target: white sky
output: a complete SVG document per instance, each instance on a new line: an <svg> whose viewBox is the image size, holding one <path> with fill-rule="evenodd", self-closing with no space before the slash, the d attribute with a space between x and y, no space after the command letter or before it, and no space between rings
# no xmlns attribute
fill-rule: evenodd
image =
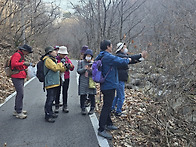
<svg viewBox="0 0 196 147"><path fill-rule="evenodd" d="M58 4L63 10L72 12L74 11L70 8L72 7L70 3L70 1L74 4L77 4L78 0L47 0L43 0L43 2L55 2L57 6Z"/></svg>

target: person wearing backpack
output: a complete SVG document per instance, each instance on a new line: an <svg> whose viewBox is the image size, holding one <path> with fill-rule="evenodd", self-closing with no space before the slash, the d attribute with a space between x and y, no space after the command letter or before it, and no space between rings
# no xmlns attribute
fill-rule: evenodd
<svg viewBox="0 0 196 147"><path fill-rule="evenodd" d="M74 66L71 61L68 57L67 55L68 55L67 47L63 46L60 46L58 52L58 56L56 57L57 61L57 63L58 63L62 62L65 66L66 67L66 71L62 73L61 74L62 87L63 99L63 107L62 111L66 113L70 112L69 111L67 104L68 95L68 91L70 78L70 71L73 71L74 70ZM59 111L59 107L60 107L59 103L61 90L61 83L59 87L58 86L57 95L55 101L55 113L58 113Z"/></svg>
<svg viewBox="0 0 196 147"><path fill-rule="evenodd" d="M112 135L106 132L106 130L115 130L119 129L115 126L114 126L110 116L111 112L111 108L113 100L115 95L115 91L117 87L118 83L118 72L117 67L125 67L130 63L132 59L130 58L121 58L117 56L112 55L112 45L111 41L107 40L103 40L100 44L100 48L101 50L99 54L96 58L95 61L97 60L101 60L102 64L102 71L103 77L107 76L104 81L103 83L100 83L100 87L101 91L103 94L103 104L100 116L99 121L98 135L108 139L112 139Z"/></svg>
<svg viewBox="0 0 196 147"><path fill-rule="evenodd" d="M124 67L121 67L121 66L117 68L118 70L118 76L119 84L117 86L116 92L117 94L113 101L111 111L113 113L117 116L121 116L122 114L122 107L124 102L125 96L124 90L125 86L125 82L127 82L128 78L128 65ZM146 51L142 51L142 53L134 55L128 56L130 55L127 55L128 50L125 43L121 42L120 41L117 45L116 56L123 58L129 58L129 57L133 60L131 60L130 64L135 64L142 61L140 61L141 58L145 58L147 56L147 52ZM116 106L116 110L115 108Z"/></svg>
<svg viewBox="0 0 196 147"><path fill-rule="evenodd" d="M77 73L80 75L79 78L78 94L80 95L80 101L81 113L82 115L86 115L87 111L86 113L85 102L87 98L87 94L90 99L91 106L90 107L90 111L87 113L90 115L94 113L95 105L95 100L96 90L95 86L94 88L89 87L89 81L91 77L92 79L92 63L93 53L91 49L87 49L84 54L83 60L82 60L79 62L78 63Z"/></svg>
<svg viewBox="0 0 196 147"><path fill-rule="evenodd" d="M18 70L18 73L10 75L14 86L16 90L15 104L14 108L15 110L13 114L16 118L23 119L25 119L27 116L27 111L23 110L23 106L24 88L24 80L27 76L27 74L26 69L32 64L29 62L25 61L25 56L33 52L31 47L28 45L24 44L23 46L18 46L19 50L12 55L11 60L11 69L14 70Z"/></svg>
<svg viewBox="0 0 196 147"><path fill-rule="evenodd" d="M58 117L58 115L53 112L52 107L53 102L55 99L57 94L57 90L60 85L60 79L59 72L65 72L66 68L61 62L59 63L58 64L56 60L57 52L52 46L50 46L45 48L45 56L43 57L44 65L44 76L45 74L44 86L47 92L45 106L45 120L50 123L54 123L55 121L55 119L53 119Z"/></svg>

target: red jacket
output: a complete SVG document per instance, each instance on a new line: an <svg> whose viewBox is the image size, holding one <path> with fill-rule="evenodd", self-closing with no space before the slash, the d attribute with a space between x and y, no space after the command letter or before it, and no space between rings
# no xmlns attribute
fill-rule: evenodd
<svg viewBox="0 0 196 147"><path fill-rule="evenodd" d="M73 66L67 71L67 69L64 73L64 79L69 79L70 78L70 74L69 70L72 71L74 70L74 66L68 57L67 56L65 57L66 61L65 63L69 63ZM61 62L61 58L58 56L55 58L57 59L57 63Z"/></svg>
<svg viewBox="0 0 196 147"><path fill-rule="evenodd" d="M18 70L22 70L17 74L14 74L10 77L15 78L26 78L27 74L25 70L25 69L29 68L27 66L23 65L24 61L25 61L24 58L24 53L23 55L22 51L18 50L17 52L12 55L11 60L11 69L13 70L14 68ZM19 62L21 58L21 60L23 61Z"/></svg>

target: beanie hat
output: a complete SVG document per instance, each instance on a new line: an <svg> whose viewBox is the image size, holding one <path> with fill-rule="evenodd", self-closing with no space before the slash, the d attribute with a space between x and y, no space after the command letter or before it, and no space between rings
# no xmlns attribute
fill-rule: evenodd
<svg viewBox="0 0 196 147"><path fill-rule="evenodd" d="M125 43L119 42L117 45L116 49L117 47L117 49L115 53L116 53L122 49Z"/></svg>
<svg viewBox="0 0 196 147"><path fill-rule="evenodd" d="M60 54L66 54L67 55L68 54L67 47L65 46L60 46L58 52Z"/></svg>
<svg viewBox="0 0 196 147"><path fill-rule="evenodd" d="M85 52L88 48L88 46L84 45L81 50L81 53L85 53Z"/></svg>
<svg viewBox="0 0 196 147"><path fill-rule="evenodd" d="M93 53L91 49L87 49L84 54L84 56L89 55L91 55L93 58Z"/></svg>

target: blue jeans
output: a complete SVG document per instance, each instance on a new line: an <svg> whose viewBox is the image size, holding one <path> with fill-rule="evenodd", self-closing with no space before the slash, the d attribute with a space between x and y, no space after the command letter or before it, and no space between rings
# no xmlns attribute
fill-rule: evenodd
<svg viewBox="0 0 196 147"><path fill-rule="evenodd" d="M122 111L122 107L124 102L125 96L124 92L125 86L125 82L121 81L120 80L117 88L117 90L116 88L117 94L113 101L112 108L110 109L115 110L115 105L117 107L116 111L117 113L121 113Z"/></svg>

